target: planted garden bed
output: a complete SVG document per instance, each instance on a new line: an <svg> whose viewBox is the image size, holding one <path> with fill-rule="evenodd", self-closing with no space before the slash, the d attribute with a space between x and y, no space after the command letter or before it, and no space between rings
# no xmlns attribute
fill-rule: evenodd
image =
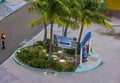
<svg viewBox="0 0 120 83"><path fill-rule="evenodd" d="M51 59L48 59L48 50L43 48L42 44L41 46L41 41L37 42L36 44L29 46L25 46L27 47L22 48L17 52L16 53L16 58L21 62L32 67L43 69L47 69L61 72L71 72L75 71L76 67L73 65L73 61L72 61L67 58L62 58L64 60L61 60L62 55L61 51L60 53L61 48L57 47L54 47L53 53Z"/></svg>

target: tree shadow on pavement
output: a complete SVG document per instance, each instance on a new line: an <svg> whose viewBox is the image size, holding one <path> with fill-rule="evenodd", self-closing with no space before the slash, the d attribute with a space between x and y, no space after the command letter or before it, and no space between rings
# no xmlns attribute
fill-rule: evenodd
<svg viewBox="0 0 120 83"><path fill-rule="evenodd" d="M101 35L105 35L113 37L115 39L120 40L120 32L110 31L108 32L100 32Z"/></svg>

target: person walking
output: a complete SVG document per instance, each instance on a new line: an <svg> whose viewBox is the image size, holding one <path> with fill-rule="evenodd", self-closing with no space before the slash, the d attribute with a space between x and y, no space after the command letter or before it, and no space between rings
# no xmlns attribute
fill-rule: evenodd
<svg viewBox="0 0 120 83"><path fill-rule="evenodd" d="M6 39L5 34L3 31L1 34L1 39L2 45L2 49L5 49L5 37Z"/></svg>

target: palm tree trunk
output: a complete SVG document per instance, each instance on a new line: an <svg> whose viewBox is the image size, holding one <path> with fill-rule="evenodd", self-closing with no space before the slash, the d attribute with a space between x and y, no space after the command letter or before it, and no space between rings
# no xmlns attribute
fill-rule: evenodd
<svg viewBox="0 0 120 83"><path fill-rule="evenodd" d="M64 34L65 38L67 36L68 24L67 24L65 28ZM70 17L67 19L70 20Z"/></svg>
<svg viewBox="0 0 120 83"><path fill-rule="evenodd" d="M49 51L49 55L48 59L50 60L51 59L52 49L52 42L53 30L53 22L51 22L50 33L50 44Z"/></svg>
<svg viewBox="0 0 120 83"><path fill-rule="evenodd" d="M65 36L66 38L67 34L68 26L66 26L65 29L63 36ZM62 48L62 58L65 58L65 53L66 53L64 48Z"/></svg>
<svg viewBox="0 0 120 83"><path fill-rule="evenodd" d="M48 24L44 23L44 31L45 29L44 34L44 40L43 44L44 48L46 48L47 36L47 25Z"/></svg>
<svg viewBox="0 0 120 83"><path fill-rule="evenodd" d="M66 38L67 34L68 26L65 27L64 35Z"/></svg>
<svg viewBox="0 0 120 83"><path fill-rule="evenodd" d="M78 48L80 43L83 31L84 25L82 23L81 27L78 40L77 47Z"/></svg>

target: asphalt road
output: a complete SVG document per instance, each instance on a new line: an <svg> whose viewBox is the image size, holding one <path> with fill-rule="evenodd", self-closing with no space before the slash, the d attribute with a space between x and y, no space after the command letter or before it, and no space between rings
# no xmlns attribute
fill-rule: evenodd
<svg viewBox="0 0 120 83"><path fill-rule="evenodd" d="M5 39L6 49L4 50L2 49L2 45L0 42L0 64L2 64L6 59L10 57L15 50L19 47L21 46L19 44L25 39L29 40L30 39L38 33L41 29L40 27L36 27L31 29L29 28L29 24L30 24L32 20L38 17L38 15L32 14L28 14L27 9L30 5L28 4L26 5L20 9L8 16L2 20L0 22L0 32L4 31L6 35L6 41Z"/></svg>

